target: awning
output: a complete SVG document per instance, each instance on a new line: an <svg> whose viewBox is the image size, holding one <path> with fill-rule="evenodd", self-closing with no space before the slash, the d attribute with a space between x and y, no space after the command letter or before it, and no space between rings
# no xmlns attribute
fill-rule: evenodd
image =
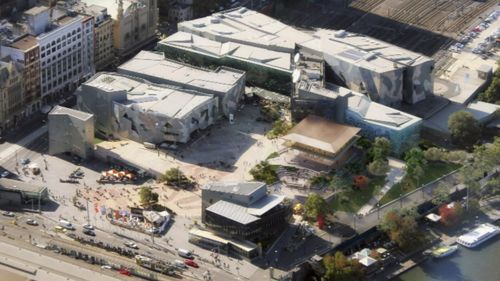
<svg viewBox="0 0 500 281"><path fill-rule="evenodd" d="M442 217L433 213L431 213L429 214L425 217L431 221L436 222L440 221L441 218Z"/></svg>

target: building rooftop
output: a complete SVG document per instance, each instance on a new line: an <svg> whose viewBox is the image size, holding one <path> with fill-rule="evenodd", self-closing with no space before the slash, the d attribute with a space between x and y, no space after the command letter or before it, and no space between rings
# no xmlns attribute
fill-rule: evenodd
<svg viewBox="0 0 500 281"><path fill-rule="evenodd" d="M270 195L265 196L261 199L253 203L247 208L247 212L252 215L257 216L261 216L273 208L282 203L285 197L285 196L273 194L268 194Z"/></svg>
<svg viewBox="0 0 500 281"><path fill-rule="evenodd" d="M88 6L95 5L99 6L104 7L106 8L108 13L113 19L117 19L118 9L118 1L116 0L82 0L80 1L84 3ZM128 13L128 9L138 0L122 0L123 6L124 15L126 16Z"/></svg>
<svg viewBox="0 0 500 281"><path fill-rule="evenodd" d="M46 188L45 186L38 185L30 183L28 183L16 180L4 178L0 178L0 190L4 189L5 190L17 191L33 193L39 193L43 192Z"/></svg>
<svg viewBox="0 0 500 281"><path fill-rule="evenodd" d="M187 90L176 87L169 87L162 85L154 84L142 79L134 78L115 73L98 73L84 84L88 86L98 88L103 91L112 93L122 91L127 93L127 100L118 102L126 106L134 107L140 110L145 111L156 112L167 116L171 118L182 118L190 113L198 107L214 99L213 95L201 93L191 90Z"/></svg>
<svg viewBox="0 0 500 281"><path fill-rule="evenodd" d="M224 42L231 41L277 51L292 53L295 48L295 43L299 43L306 42L312 39L310 35L300 31L277 20L255 11L244 8L239 8L215 13L209 16L189 21L182 22L178 24L178 31L194 30L197 33L203 33L210 34L212 38L222 38L218 41Z"/></svg>
<svg viewBox="0 0 500 281"><path fill-rule="evenodd" d="M392 108L375 102L370 101L367 97L361 94L352 91L348 98L348 110L357 114L368 122L391 128L402 129L422 120L417 117Z"/></svg>
<svg viewBox="0 0 500 281"><path fill-rule="evenodd" d="M248 196L261 188L265 187L267 185L262 182L213 182L204 186L203 189L213 191L220 192L229 193Z"/></svg>
<svg viewBox="0 0 500 281"><path fill-rule="evenodd" d="M10 47L24 51L30 50L38 45L38 41L37 41L36 37L35 37L31 35L27 35L23 37L11 44Z"/></svg>
<svg viewBox="0 0 500 281"><path fill-rule="evenodd" d="M244 8L239 8L215 13L206 17L178 23L178 31L210 39L205 39L228 47L229 51L242 53L251 51L252 56L261 56L260 52L269 51L274 51L290 62L290 55L294 53L296 44L307 49L314 51L317 55L332 56L350 63L355 64L379 73L392 71L396 68L423 63L433 59L366 36L341 30L335 30L319 29L312 33L298 30L277 20L255 11ZM198 51L206 49L206 41L197 40L194 36L190 43L182 47ZM280 68L288 68L284 59ZM185 34L181 36L187 38Z"/></svg>
<svg viewBox="0 0 500 281"><path fill-rule="evenodd" d="M250 62L256 64L260 64L270 68L274 68L279 70L291 72L291 58L290 53L270 50L236 42L227 42L223 43L205 38L200 36L185 32L180 31L162 40L159 44L187 50L216 58L227 57Z"/></svg>
<svg viewBox="0 0 500 281"><path fill-rule="evenodd" d="M47 6L36 6L24 12L25 14L30 15L37 15L46 11L49 9Z"/></svg>
<svg viewBox="0 0 500 281"><path fill-rule="evenodd" d="M146 51L142 51L134 57L118 67L118 71L123 70L131 72L136 72L164 80L206 89L218 92L227 92L238 83L238 80L244 75L243 71L228 69L230 68L221 67L214 71L198 68L180 63L172 60L165 59L164 54L155 52Z"/></svg>
<svg viewBox="0 0 500 281"><path fill-rule="evenodd" d="M344 146L354 138L361 129L354 127L333 122L321 117L309 115L291 129L287 135L282 138L295 143L300 143L309 146L334 154L340 152Z"/></svg>
<svg viewBox="0 0 500 281"><path fill-rule="evenodd" d="M247 208L224 200L220 200L205 209L208 211L217 214L223 217L228 219L239 223L245 225L260 220L257 216L252 215L247 212Z"/></svg>
<svg viewBox="0 0 500 281"><path fill-rule="evenodd" d="M88 113L65 107L61 106L56 106L50 111L49 115L69 115L73 117L84 121L89 119L93 117L93 114Z"/></svg>

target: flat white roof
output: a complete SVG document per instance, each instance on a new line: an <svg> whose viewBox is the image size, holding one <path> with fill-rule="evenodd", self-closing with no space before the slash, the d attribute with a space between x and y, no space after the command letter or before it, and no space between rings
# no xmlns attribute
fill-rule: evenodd
<svg viewBox="0 0 500 281"><path fill-rule="evenodd" d="M92 114L77 110L61 106L56 106L50 111L49 115L69 115L76 118L84 121L89 119L93 117L93 114Z"/></svg>
<svg viewBox="0 0 500 281"><path fill-rule="evenodd" d="M181 89L177 87L168 87L147 82L146 80L138 79L114 73L98 73L90 80L85 83L85 85L97 88L107 92L112 92L125 91L127 94L127 100L119 103L128 106L134 106L144 111L151 111L160 113L172 118L181 118L187 115L195 109L209 102L214 99L213 95L205 94L189 90Z"/></svg>
<svg viewBox="0 0 500 281"><path fill-rule="evenodd" d="M118 5L118 1L116 0L79 0L82 2L88 5L88 6L95 5L103 7L107 9L107 13L114 19L118 18L117 17ZM130 6L136 1L134 0L122 0L124 13L126 15L128 11L127 11Z"/></svg>
<svg viewBox="0 0 500 281"><path fill-rule="evenodd" d="M357 93L352 91L348 99L348 109L362 117L365 121L379 125L396 129L401 129L409 126L421 121L421 118L403 112L375 102L370 101L367 97L359 93Z"/></svg>
<svg viewBox="0 0 500 281"><path fill-rule="evenodd" d="M168 81L172 81L187 85L191 85L199 88L203 88L219 92L228 92L238 81L244 75L243 71L232 70L224 67L219 68L215 71L207 70L187 65L171 60L165 59L164 54L155 52L145 51L140 51L135 57L118 67L118 70L123 70L132 72L136 72Z"/></svg>
<svg viewBox="0 0 500 281"><path fill-rule="evenodd" d="M177 30L213 40L227 46L232 50L245 49L240 51L242 53L251 51L252 55L263 56L259 54L265 50L291 54L295 53L295 43L327 56L333 56L364 68L380 73L396 70L395 65L399 67L418 64L433 60L430 58L379 40L359 34L338 30L319 29L313 33L300 31L275 19L255 11L244 8L218 12L206 17L179 23ZM202 42L196 39L191 41L189 46L183 46L193 50L204 49L208 47Z"/></svg>
<svg viewBox="0 0 500 281"><path fill-rule="evenodd" d="M225 218L239 223L245 225L259 220L259 218L255 216L248 213L247 208L237 204L222 200L220 200L208 207L206 210L219 215Z"/></svg>
<svg viewBox="0 0 500 281"><path fill-rule="evenodd" d="M212 56L217 58L226 57L231 57L235 59L247 61L256 64L264 65L268 67L291 72L291 54L288 52L280 52L240 43L234 42L227 42L223 43L185 32L180 31L163 40L158 44L161 44L187 50L193 52L197 52L204 55Z"/></svg>

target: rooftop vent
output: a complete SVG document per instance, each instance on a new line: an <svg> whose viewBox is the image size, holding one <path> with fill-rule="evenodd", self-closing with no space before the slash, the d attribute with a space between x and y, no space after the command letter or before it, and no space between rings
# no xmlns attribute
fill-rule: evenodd
<svg viewBox="0 0 500 281"><path fill-rule="evenodd" d="M247 12L247 8L243 7L241 8L237 11L241 14L245 14L243 13Z"/></svg>
<svg viewBox="0 0 500 281"><path fill-rule="evenodd" d="M369 52L364 56L364 60L368 61L372 60L376 58L376 54L372 53L373 52Z"/></svg>
<svg viewBox="0 0 500 281"><path fill-rule="evenodd" d="M210 19L210 23L220 23L220 19L216 17L212 16Z"/></svg>
<svg viewBox="0 0 500 281"><path fill-rule="evenodd" d="M201 22L195 22L197 23L193 23L193 27L194 27L198 28L205 27L205 24Z"/></svg>

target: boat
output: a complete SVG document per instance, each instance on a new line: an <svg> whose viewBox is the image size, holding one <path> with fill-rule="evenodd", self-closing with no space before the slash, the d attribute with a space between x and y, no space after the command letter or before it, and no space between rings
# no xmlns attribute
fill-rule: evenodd
<svg viewBox="0 0 500 281"><path fill-rule="evenodd" d="M500 229L499 227L489 223L483 223L476 228L472 230L472 231L458 237L457 243L468 248L473 248L492 238L500 233Z"/></svg>
<svg viewBox="0 0 500 281"><path fill-rule="evenodd" d="M444 246L438 246L432 249L431 250L431 255L435 258L442 258L448 256L452 254L458 250L458 245L454 245L448 246L442 245Z"/></svg>

